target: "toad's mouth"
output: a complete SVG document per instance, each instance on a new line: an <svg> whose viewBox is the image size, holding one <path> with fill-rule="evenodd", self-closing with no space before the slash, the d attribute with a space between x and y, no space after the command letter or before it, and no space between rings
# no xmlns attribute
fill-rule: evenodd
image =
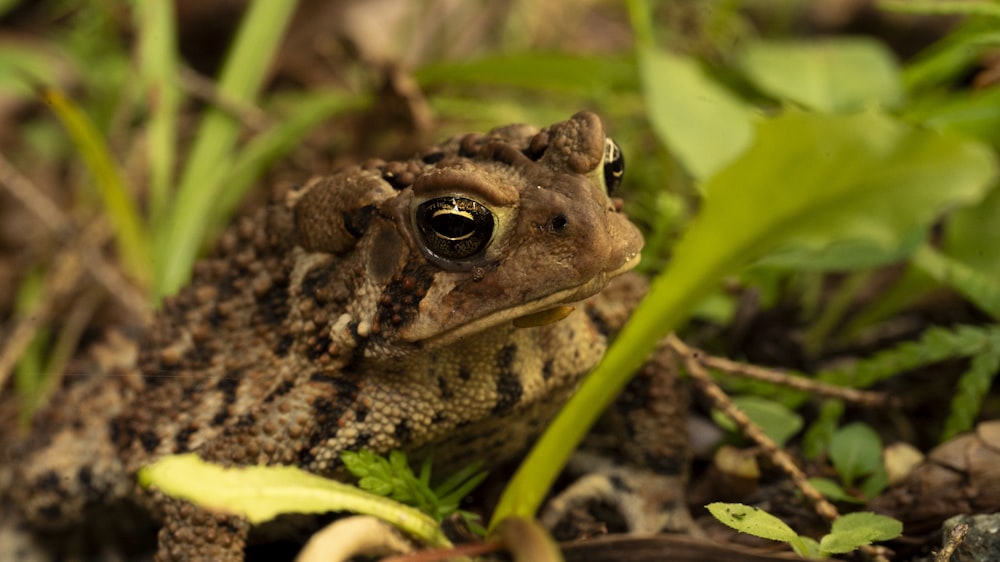
<svg viewBox="0 0 1000 562"><path fill-rule="evenodd" d="M571 313L576 307L571 306L563 305L529 314L516 318L512 321L513 325L518 328L538 327L554 323L563 319Z"/></svg>
<svg viewBox="0 0 1000 562"><path fill-rule="evenodd" d="M521 305L495 311L486 316L452 328L424 340L425 345L434 347L451 343L477 333L508 323L517 328L525 328L543 326L560 321L568 316L575 309L572 305L588 298L602 291L611 280L634 268L640 262L640 255L637 253L617 268L595 277L583 284L563 289Z"/></svg>

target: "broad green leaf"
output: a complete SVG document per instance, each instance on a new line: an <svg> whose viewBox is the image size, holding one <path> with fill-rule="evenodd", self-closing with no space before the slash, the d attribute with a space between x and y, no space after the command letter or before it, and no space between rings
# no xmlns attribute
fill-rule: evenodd
<svg viewBox="0 0 1000 562"><path fill-rule="evenodd" d="M901 522L889 517L867 512L859 512L845 515L835 520L832 525L831 533L823 537L820 542L820 549L825 554L836 554L850 552L861 546L869 544L873 542L891 540L901 535L903 527Z"/></svg>
<svg viewBox="0 0 1000 562"><path fill-rule="evenodd" d="M145 487L154 486L165 494L190 501L205 508L243 516L255 524L267 521L279 515L289 513L323 513L333 511L349 511L378 517L431 545L444 547L450 545L433 520L417 510L339 482L322 478L293 467L260 466L228 469L205 462L192 453L166 457L140 470L138 477L141 485Z"/></svg>
<svg viewBox="0 0 1000 562"><path fill-rule="evenodd" d="M832 112L856 110L871 105L890 107L897 105L902 99L902 86L897 66L890 51L881 43L873 40L857 38L837 38L839 39L759 42L749 44L742 52L740 63L748 78L764 91L777 99L788 100L813 109Z"/></svg>
<svg viewBox="0 0 1000 562"><path fill-rule="evenodd" d="M878 469L881 465L882 442L876 432L868 425L861 423L853 423L845 426L835 433L831 439L829 453L830 458L843 483L849 486L853 484L861 477L872 473Z"/></svg>
<svg viewBox="0 0 1000 562"><path fill-rule="evenodd" d="M908 126L877 113L843 116L820 115L792 112L761 123L753 147L707 182L705 203L678 244L667 270L653 281L648 294L602 360L542 436L509 485L493 517L493 525L507 515L532 515L570 452L663 336L675 329L724 276L782 244L818 248L849 239L871 239L891 248L899 244L900 236L935 219L946 208L978 200L994 175L993 155L976 142L965 141Z"/></svg>
<svg viewBox="0 0 1000 562"><path fill-rule="evenodd" d="M802 418L781 404L767 399L754 396L740 396L733 399L734 404L739 408L773 440L777 443L779 447L784 445L790 437L796 434L803 425ZM735 430L735 426L731 420L723 414L713 411L713 418L729 431Z"/></svg>
<svg viewBox="0 0 1000 562"><path fill-rule="evenodd" d="M666 52L652 49L639 54L639 66L649 117L655 133L695 178L703 181L738 157L752 143L754 111L744 102L713 81L695 60Z"/></svg>
<svg viewBox="0 0 1000 562"><path fill-rule="evenodd" d="M712 516L722 523L740 532L775 541L788 542L794 541L799 536L789 526L776 517L758 508L736 503L713 502L705 506Z"/></svg>
<svg viewBox="0 0 1000 562"><path fill-rule="evenodd" d="M864 503L862 500L850 494L839 484L827 478L814 477L808 479L808 482L825 497L833 501L853 503Z"/></svg>

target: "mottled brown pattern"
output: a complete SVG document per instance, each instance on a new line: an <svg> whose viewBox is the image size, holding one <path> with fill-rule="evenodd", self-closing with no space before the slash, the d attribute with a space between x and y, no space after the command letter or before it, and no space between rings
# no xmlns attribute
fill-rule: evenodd
<svg viewBox="0 0 1000 562"><path fill-rule="evenodd" d="M453 139L412 160L395 163L373 162L313 181L288 195L287 201L236 223L221 238L214 253L197 265L191 284L166 302L155 323L138 344L138 356L114 377L93 376L62 391L37 417L33 436L5 446L0 478L5 512L30 527L58 530L83 521L94 508L126 499L147 509L160 524L158 560L241 560L249 525L239 518L219 517L135 486L135 470L164 455L189 451L225 465L297 464L317 474L335 475L340 451L365 447L382 453L394 448L437 451L438 458L504 460L522 449L605 351L607 326L596 325L584 306L557 323L517 329L511 320L592 297L637 262L643 239L602 185L605 135L596 115L581 113L542 132L523 125L502 127L486 134ZM494 236L480 253L453 260L421 246L414 209L423 201L444 196L472 198L495 214Z"/></svg>

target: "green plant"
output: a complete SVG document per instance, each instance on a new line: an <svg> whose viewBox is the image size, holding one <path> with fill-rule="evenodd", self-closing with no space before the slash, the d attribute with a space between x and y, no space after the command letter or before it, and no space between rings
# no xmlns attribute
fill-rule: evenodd
<svg viewBox="0 0 1000 562"><path fill-rule="evenodd" d="M760 397L748 396L733 397L733 403L741 410L771 438L778 446L782 446L802 428L803 420L799 415L777 402ZM737 427L728 417L717 410L713 410L712 417L716 424L728 431L735 432Z"/></svg>
<svg viewBox="0 0 1000 562"><path fill-rule="evenodd" d="M854 513L842 516L833 522L830 533L824 536L818 541L798 534L780 519L760 509L742 504L716 502L705 506L717 520L738 531L758 537L787 543L802 558L825 558L833 554L849 553L873 542L890 540L902 534L902 524L894 519L872 513Z"/></svg>
<svg viewBox="0 0 1000 562"><path fill-rule="evenodd" d="M483 534L485 530L475 523L477 515L459 509L460 501L486 478L486 473L479 470L481 462L463 468L435 486L431 486L431 462L428 457L422 463L419 476L414 474L404 453L397 450L390 452L387 458L366 450L356 451L343 451L340 457L348 471L358 479L358 486L362 489L378 495L387 497L418 509L440 522L456 512L475 530Z"/></svg>
<svg viewBox="0 0 1000 562"><path fill-rule="evenodd" d="M870 358L858 361L851 365L820 373L817 378L825 382L858 388L864 388L902 372L954 358L967 358L971 360L968 369L959 379L942 436L942 440L971 428L1000 365L1000 327L990 325L986 326L960 326L950 329L933 327L927 330L917 340L904 342Z"/></svg>
<svg viewBox="0 0 1000 562"><path fill-rule="evenodd" d="M242 468L226 468L204 462L194 454L184 454L164 457L139 471L138 478L140 485L146 487L153 486L168 495L189 500L206 508L241 515L254 524L264 522L284 513L324 513L332 511L348 511L377 517L403 530L427 544L440 547L450 546L435 520L418 510L401 504L383 496L370 493L353 486L320 477L293 467L259 466Z"/></svg>
<svg viewBox="0 0 1000 562"><path fill-rule="evenodd" d="M722 278L750 264L820 271L868 268L904 260L923 247L931 225L953 208L973 205L984 199L996 178L996 156L984 143L943 130L936 131L895 116L892 110L900 103L899 72L878 46L831 41L800 55L801 45L770 46L745 60L746 78L785 101L784 109L771 109L772 116L742 109L745 105L700 73L697 66L678 73L677 58L654 45L648 6L637 0L629 3L637 41L637 66L651 122L658 135L698 181L705 200L674 249L672 259L605 357L538 442L505 491L491 525L510 515L531 516L567 457L608 402L614 397L660 338L679 325ZM680 115L698 110L682 103L663 103L671 91L686 91L695 99L713 100L695 123ZM829 85L839 84L849 63L855 86L829 91L764 76L783 74ZM810 66L809 57L832 57L834 65L814 64L815 72L786 73L787 69ZM711 131L734 131L721 139ZM772 70L776 58L787 63Z"/></svg>
<svg viewBox="0 0 1000 562"><path fill-rule="evenodd" d="M830 438L828 452L829 457L840 478L839 486L834 482L824 479L815 478L810 480L828 497L845 500L855 497L845 490L857 488L864 499L873 498L887 486L888 478L882 457L883 446L880 437L870 426L862 423L851 423L835 431Z"/></svg>

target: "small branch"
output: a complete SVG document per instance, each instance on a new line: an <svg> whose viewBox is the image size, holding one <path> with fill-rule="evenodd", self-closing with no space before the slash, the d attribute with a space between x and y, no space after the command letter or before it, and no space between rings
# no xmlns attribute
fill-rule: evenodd
<svg viewBox="0 0 1000 562"><path fill-rule="evenodd" d="M683 360L690 376L700 391L712 401L713 405L734 421L744 435L752 440L766 452L773 463L786 473L796 487L812 504L816 513L829 521L833 521L840 516L835 506L828 501L819 491L808 482L806 474L797 466L791 456L782 449L741 411L712 379L702 362L704 358L700 351L689 347L672 333L666 342ZM861 548L869 558L878 562L888 562L876 547L866 546Z"/></svg>
<svg viewBox="0 0 1000 562"><path fill-rule="evenodd" d="M965 523L957 524L951 531L944 546L940 552L934 558L935 562L946 562L950 561L953 554L963 542L969 530L969 525Z"/></svg>
<svg viewBox="0 0 1000 562"><path fill-rule="evenodd" d="M808 483L805 473L795 464L794 460L769 437L740 410L713 380L701 362L703 358L700 351L690 348L673 334L667 337L667 344L683 359L690 376L701 391L712 401L713 405L733 420L743 433L763 448L777 466L785 472L804 496L812 502L818 514L828 520L832 521L840 516L835 507L823 497L821 493Z"/></svg>
<svg viewBox="0 0 1000 562"><path fill-rule="evenodd" d="M707 367L757 380L763 381L822 396L840 399L850 402L876 408L894 407L899 405L899 399L880 392L865 391L829 384L790 374L782 371L734 361L724 358L708 355L698 350L699 358L698 362Z"/></svg>

